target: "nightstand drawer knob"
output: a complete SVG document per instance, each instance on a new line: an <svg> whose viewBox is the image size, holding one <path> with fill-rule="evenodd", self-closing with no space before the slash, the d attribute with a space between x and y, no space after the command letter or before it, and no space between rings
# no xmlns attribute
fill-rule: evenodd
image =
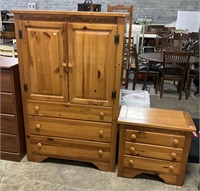
<svg viewBox="0 0 200 191"><path fill-rule="evenodd" d="M102 157L103 156L103 152L104 151L100 150L98 152L99 157Z"/></svg>
<svg viewBox="0 0 200 191"><path fill-rule="evenodd" d="M171 155L172 159L176 159L176 153L171 153Z"/></svg>
<svg viewBox="0 0 200 191"><path fill-rule="evenodd" d="M179 141L176 139L173 140L174 145L178 145Z"/></svg>
<svg viewBox="0 0 200 191"><path fill-rule="evenodd" d="M39 111L40 107L39 106L35 106L34 109L35 111Z"/></svg>
<svg viewBox="0 0 200 191"><path fill-rule="evenodd" d="M99 116L102 117L106 116L105 115L105 113L103 112L99 112Z"/></svg>
<svg viewBox="0 0 200 191"><path fill-rule="evenodd" d="M104 133L101 129L98 133L100 138L102 138Z"/></svg>
<svg viewBox="0 0 200 191"><path fill-rule="evenodd" d="M40 149L41 149L42 145L41 143L37 143L37 148Z"/></svg>
<svg viewBox="0 0 200 191"><path fill-rule="evenodd" d="M40 130L41 126L40 124L36 124L35 130L38 131Z"/></svg>
<svg viewBox="0 0 200 191"><path fill-rule="evenodd" d="M133 160L129 160L129 165L131 166L135 165L134 164Z"/></svg>
<svg viewBox="0 0 200 191"><path fill-rule="evenodd" d="M169 170L174 170L174 166L170 165L169 168Z"/></svg>
<svg viewBox="0 0 200 191"><path fill-rule="evenodd" d="M136 135L134 134L131 135L131 140L135 140L136 139Z"/></svg>
<svg viewBox="0 0 200 191"><path fill-rule="evenodd" d="M135 153L135 150L137 150L133 147L131 147L130 150L131 153Z"/></svg>

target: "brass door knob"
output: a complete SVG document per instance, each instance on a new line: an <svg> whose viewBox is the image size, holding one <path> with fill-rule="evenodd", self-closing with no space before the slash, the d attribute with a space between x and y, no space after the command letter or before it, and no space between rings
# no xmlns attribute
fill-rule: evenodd
<svg viewBox="0 0 200 191"><path fill-rule="evenodd" d="M179 141L176 139L174 139L173 142L174 145L178 145Z"/></svg>
<svg viewBox="0 0 200 191"><path fill-rule="evenodd" d="M136 139L136 135L134 134L131 135L131 140L135 140Z"/></svg>
<svg viewBox="0 0 200 191"><path fill-rule="evenodd" d="M62 65L64 68L68 66L66 65L68 64L64 63Z"/></svg>
<svg viewBox="0 0 200 191"><path fill-rule="evenodd" d="M41 143L37 143L37 148L40 149L41 149L42 145Z"/></svg>
<svg viewBox="0 0 200 191"><path fill-rule="evenodd" d="M130 150L131 153L135 153L135 150L137 150L133 147L131 147Z"/></svg>
<svg viewBox="0 0 200 191"><path fill-rule="evenodd" d="M98 152L99 157L102 157L103 156L103 152L104 151L100 150Z"/></svg>
<svg viewBox="0 0 200 191"><path fill-rule="evenodd" d="M134 164L133 160L129 160L129 165L131 166L135 165Z"/></svg>
<svg viewBox="0 0 200 191"><path fill-rule="evenodd" d="M40 124L36 124L35 130L39 131L41 127L41 125Z"/></svg>
<svg viewBox="0 0 200 191"><path fill-rule="evenodd" d="M104 133L101 129L98 133L100 138L102 138Z"/></svg>
<svg viewBox="0 0 200 191"><path fill-rule="evenodd" d="M174 160L176 157L176 153L171 153L171 156Z"/></svg>
<svg viewBox="0 0 200 191"><path fill-rule="evenodd" d="M73 66L70 62L68 65L68 68L72 68Z"/></svg>
<svg viewBox="0 0 200 191"><path fill-rule="evenodd" d="M105 113L103 112L99 112L100 117L104 117L105 115Z"/></svg>
<svg viewBox="0 0 200 191"><path fill-rule="evenodd" d="M169 168L170 170L174 170L174 166L170 165Z"/></svg>
<svg viewBox="0 0 200 191"><path fill-rule="evenodd" d="M39 106L35 106L34 109L35 111L39 111L40 107Z"/></svg>

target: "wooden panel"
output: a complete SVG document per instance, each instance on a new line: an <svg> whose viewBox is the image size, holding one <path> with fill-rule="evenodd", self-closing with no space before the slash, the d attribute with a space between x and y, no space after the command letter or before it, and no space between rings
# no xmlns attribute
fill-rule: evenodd
<svg viewBox="0 0 200 191"><path fill-rule="evenodd" d="M117 32L117 25L95 24L86 24L74 23L68 25L69 59L69 78L70 82L69 85L69 95L70 103L88 104L108 106L113 106L112 92L114 89L115 57L116 53L116 45L114 41L114 36Z"/></svg>
<svg viewBox="0 0 200 191"><path fill-rule="evenodd" d="M139 157L134 157L126 155L124 157L124 167L126 168L137 169L151 171L155 172L166 173L174 175L178 175L179 171L180 163L178 162L172 162L164 160L160 160L147 158Z"/></svg>
<svg viewBox="0 0 200 191"><path fill-rule="evenodd" d="M32 154L43 155L45 155L49 157L70 158L72 158L78 160L95 161L99 161L108 162L110 158L110 144L106 143L102 143L86 141L81 141L70 139L65 139L50 137L37 137L31 136L30 141L31 142Z"/></svg>
<svg viewBox="0 0 200 191"><path fill-rule="evenodd" d="M1 102L1 111L2 113L13 114L15 113L14 104L13 94L11 93L4 93L0 92Z"/></svg>
<svg viewBox="0 0 200 191"><path fill-rule="evenodd" d="M183 148L184 144L185 137L183 136L182 136L171 134L157 133L144 131L128 130L127 128L126 133L126 138L124 138L128 141L143 143L147 143L151 144L167 146L181 148Z"/></svg>
<svg viewBox="0 0 200 191"><path fill-rule="evenodd" d="M1 133L0 136L1 134L1 148L0 146L1 151L13 152L17 153L15 152L19 152L19 148L17 140L17 137L15 135L5 134Z"/></svg>
<svg viewBox="0 0 200 191"><path fill-rule="evenodd" d="M16 124L17 126L15 115L12 115L0 114L1 124L1 132L3 133L7 133L16 134L17 130L16 129Z"/></svg>
<svg viewBox="0 0 200 191"><path fill-rule="evenodd" d="M183 149L174 148L168 147L159 146L147 144L136 143L126 142L125 145L125 153L130 155L134 155L144 157L146 157L158 159L162 159L174 161L181 161L182 157L182 155Z"/></svg>
<svg viewBox="0 0 200 191"><path fill-rule="evenodd" d="M24 38L22 39L24 43L23 46L25 52L23 53L27 55L27 60L24 60L24 68L28 74L27 77L28 90L29 96L33 99L45 99L57 101L63 101L64 97L64 93L67 89L67 85L62 82L64 82L63 63L65 62L63 52L64 44L64 23L60 23L38 22L27 22L23 21L23 28Z"/></svg>
<svg viewBox="0 0 200 191"><path fill-rule="evenodd" d="M87 122L79 120L78 121L74 120L69 120L50 118L46 118L29 116L29 130L31 134L40 135L52 136L56 137L60 137L73 138L85 140L92 140L97 141L110 142L111 138L111 124L109 123L103 123Z"/></svg>
<svg viewBox="0 0 200 191"><path fill-rule="evenodd" d="M0 73L1 79L0 77L1 85L1 92L11 92L13 91L12 84L12 79L10 70L2 69L1 68Z"/></svg>
<svg viewBox="0 0 200 191"><path fill-rule="evenodd" d="M28 112L31 116L32 115L51 117L55 117L73 119L86 120L90 121L94 121L111 122L112 120L112 108L104 107L97 107L87 106L77 105L65 104L49 102L44 102L28 101Z"/></svg>

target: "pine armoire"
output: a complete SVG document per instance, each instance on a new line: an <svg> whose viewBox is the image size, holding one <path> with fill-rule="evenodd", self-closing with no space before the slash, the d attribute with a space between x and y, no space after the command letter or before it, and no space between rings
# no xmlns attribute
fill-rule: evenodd
<svg viewBox="0 0 200 191"><path fill-rule="evenodd" d="M90 162L100 169L106 171L114 171L115 167L117 132L117 120L119 112L119 106L120 88L125 22L127 13L79 12L53 11L45 11L13 10L15 21L15 27L19 59L20 79L22 95L25 125L27 152L28 160L33 161L40 162L49 157L73 160L86 162Z"/></svg>

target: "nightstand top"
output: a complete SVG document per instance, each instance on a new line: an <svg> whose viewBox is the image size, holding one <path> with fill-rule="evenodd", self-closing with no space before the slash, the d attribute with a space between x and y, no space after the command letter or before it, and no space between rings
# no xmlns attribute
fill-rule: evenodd
<svg viewBox="0 0 200 191"><path fill-rule="evenodd" d="M150 108L146 108L123 105L121 108L120 114L118 119L118 123L132 126L147 127L163 129L170 130L187 131L191 132L196 131L196 128L191 117L188 112L181 111L164 109Z"/></svg>

